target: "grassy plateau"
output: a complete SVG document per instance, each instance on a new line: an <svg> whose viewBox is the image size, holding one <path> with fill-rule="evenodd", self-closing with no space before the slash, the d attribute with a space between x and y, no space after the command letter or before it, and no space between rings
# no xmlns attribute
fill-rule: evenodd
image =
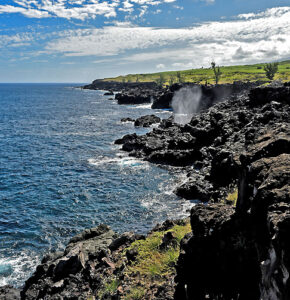
<svg viewBox="0 0 290 300"><path fill-rule="evenodd" d="M183 82L208 83L214 84L214 78L213 71L210 67L208 68L192 69L180 71L171 71L154 73L142 74L130 74L122 76L111 78L105 78L104 81L131 82L150 82L158 80L160 76L164 76L165 80L165 84L170 84L178 81L177 77L177 73L180 72L180 75ZM268 81L265 74L264 68L265 64L256 64L252 65L226 66L219 66L222 73L219 83L232 83L235 81ZM278 71L275 75L274 80L290 81L290 60L287 61L279 62Z"/></svg>

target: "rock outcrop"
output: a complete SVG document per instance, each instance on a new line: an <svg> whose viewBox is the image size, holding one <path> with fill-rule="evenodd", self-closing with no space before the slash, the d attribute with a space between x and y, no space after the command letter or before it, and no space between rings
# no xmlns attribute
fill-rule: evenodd
<svg viewBox="0 0 290 300"><path fill-rule="evenodd" d="M139 157L154 163L177 167L183 167L189 180L175 190L177 194L188 199L198 199L206 202L212 199L216 201L222 198L231 186L236 183L239 177L239 173L236 161L241 154L253 140L254 136L258 134L267 128L271 128L277 123L286 124L289 119L289 87L281 86L276 88L268 87L252 89L249 95L245 94L234 96L230 100L218 103L209 109L199 114L194 115L190 122L184 125L175 124L173 117L162 121L159 127L154 129L145 135L139 136L132 134L116 141L116 143L121 144L123 150L129 152L129 155ZM281 140L274 148L286 147ZM260 90L265 96L262 104L260 98Z"/></svg>
<svg viewBox="0 0 290 300"><path fill-rule="evenodd" d="M161 119L158 117L154 115L147 115L145 116L141 116L141 117L136 119L134 123L135 126L142 127L149 127L154 124L160 123Z"/></svg>
<svg viewBox="0 0 290 300"><path fill-rule="evenodd" d="M278 123L255 134L246 148L246 152L241 154L238 161L236 161L239 172L239 194L236 209L222 204L198 205L191 210L191 222L192 232L185 237L181 244L181 254L178 261L176 281L178 285L176 290L175 299L222 299L285 300L290 298L290 242L288 238L290 230L290 131L288 123ZM274 100L284 101L278 97ZM256 102L261 105L266 103L262 102Z"/></svg>

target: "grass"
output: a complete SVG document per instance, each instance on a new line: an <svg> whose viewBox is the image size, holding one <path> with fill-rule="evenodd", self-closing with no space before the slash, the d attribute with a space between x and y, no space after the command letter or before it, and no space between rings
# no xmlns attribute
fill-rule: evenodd
<svg viewBox="0 0 290 300"><path fill-rule="evenodd" d="M171 229L167 231L163 232L155 232L148 236L146 240L140 240L136 241L131 245L129 249L137 249L138 255L135 262L132 266L128 267L127 275L132 275L132 273L137 273L141 276L145 276L150 280L154 280L157 278L161 278L174 272L174 266L178 258L179 254L179 247L171 247L168 249L163 251L159 249L160 244L161 246L163 236L167 232L171 231L176 239L177 239L178 245L185 234L191 231L190 224L186 223L184 226L180 225L176 225Z"/></svg>
<svg viewBox="0 0 290 300"><path fill-rule="evenodd" d="M128 278L131 278L130 283L130 289L121 299L128 300L135 300L146 299L146 291L149 290L152 283L162 285L170 276L174 276L175 272L175 265L179 256L180 251L179 246L180 242L185 235L191 231L191 227L188 221L181 225L176 225L169 230L160 232L153 232L144 240L138 240L132 243L131 246L124 251L124 255L127 250L136 249L138 252L135 262L131 265L127 266L125 273ZM175 246L171 246L163 250L159 249L162 242L162 237L168 232L172 232L177 242Z"/></svg>
<svg viewBox="0 0 290 300"><path fill-rule="evenodd" d="M235 81L268 81L265 75L263 68L265 64L256 64L252 65L226 66L221 66L221 70L222 74L219 83L232 83ZM170 77L174 77L176 82L176 71L169 71L165 72L142 74L129 74L127 75L103 79L106 81L116 81L120 82L125 81L136 82L137 80L140 82L146 82L155 81L159 78L161 73L165 77L166 83L164 84L169 84L170 80ZM184 82L209 83L214 84L214 76L213 72L211 68L203 68L199 69L193 69L180 71L182 77ZM278 71L274 78L275 80L290 81L290 60L279 63Z"/></svg>
<svg viewBox="0 0 290 300"><path fill-rule="evenodd" d="M144 288L139 286L140 287L135 287L131 288L130 292L124 297L124 300L139 300L143 298L145 294L145 290Z"/></svg>
<svg viewBox="0 0 290 300"><path fill-rule="evenodd" d="M233 192L228 194L225 202L228 203L233 204L231 205L236 206L238 197L238 189L235 189Z"/></svg>
<svg viewBox="0 0 290 300"><path fill-rule="evenodd" d="M99 298L102 298L103 295L108 294L113 294L117 291L118 285L119 287L120 281L118 279L115 279L111 280L112 281L106 283L104 287L100 290L99 290L98 294Z"/></svg>

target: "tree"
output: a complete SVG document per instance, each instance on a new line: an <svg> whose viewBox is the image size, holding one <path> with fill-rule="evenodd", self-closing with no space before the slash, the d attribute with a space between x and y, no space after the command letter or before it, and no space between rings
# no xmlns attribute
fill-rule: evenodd
<svg viewBox="0 0 290 300"><path fill-rule="evenodd" d="M165 75L161 73L159 76L160 77L156 79L156 82L159 87L163 87L163 86L166 81L164 76Z"/></svg>
<svg viewBox="0 0 290 300"><path fill-rule="evenodd" d="M171 73L169 80L169 84L170 86L174 84L176 80L176 76L172 74Z"/></svg>
<svg viewBox="0 0 290 300"><path fill-rule="evenodd" d="M278 70L278 63L269 63L264 66L264 71L266 72L266 76L269 80L273 80L274 77Z"/></svg>
<svg viewBox="0 0 290 300"><path fill-rule="evenodd" d="M211 68L212 68L214 73L215 79L216 84L218 84L220 78L222 74L221 70L220 72L220 67L215 65L217 64L213 61L211 64Z"/></svg>
<svg viewBox="0 0 290 300"><path fill-rule="evenodd" d="M183 83L183 80L184 82L182 75L181 76L181 72L178 71L176 74L178 84L179 83Z"/></svg>

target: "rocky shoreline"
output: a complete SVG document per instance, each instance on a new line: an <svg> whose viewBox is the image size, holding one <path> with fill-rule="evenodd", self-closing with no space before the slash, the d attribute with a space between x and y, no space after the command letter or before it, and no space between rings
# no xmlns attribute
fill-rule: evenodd
<svg viewBox="0 0 290 300"><path fill-rule="evenodd" d="M173 117L161 121L160 125L145 135L139 136L135 134L127 135L116 141L130 155L183 172L188 179L174 191L179 196L204 202L193 207L188 220L167 221L153 229L146 237L132 233L116 234L106 224L87 230L71 239L64 252L47 254L21 291L8 286L0 289L0 299L169 299L174 300L204 299L221 300L242 299L285 300L290 298L290 244L289 240L290 224L290 130L289 126L290 112L290 89L289 84L260 87L239 84L240 88L228 86L229 92L225 92L225 86L210 87L202 86L203 96L199 113L194 115L188 124L182 125L174 123ZM150 97L159 93L158 101L164 106L169 105L173 95L164 97L165 92L154 87ZM159 121L151 116L140 119L135 126L148 126ZM141 101L135 89L122 91L122 95L135 95ZM120 87L108 85L106 89L115 91ZM101 83L96 82L91 88L97 89ZM171 90L183 88L175 85ZM238 197L228 197L234 194Z"/></svg>

